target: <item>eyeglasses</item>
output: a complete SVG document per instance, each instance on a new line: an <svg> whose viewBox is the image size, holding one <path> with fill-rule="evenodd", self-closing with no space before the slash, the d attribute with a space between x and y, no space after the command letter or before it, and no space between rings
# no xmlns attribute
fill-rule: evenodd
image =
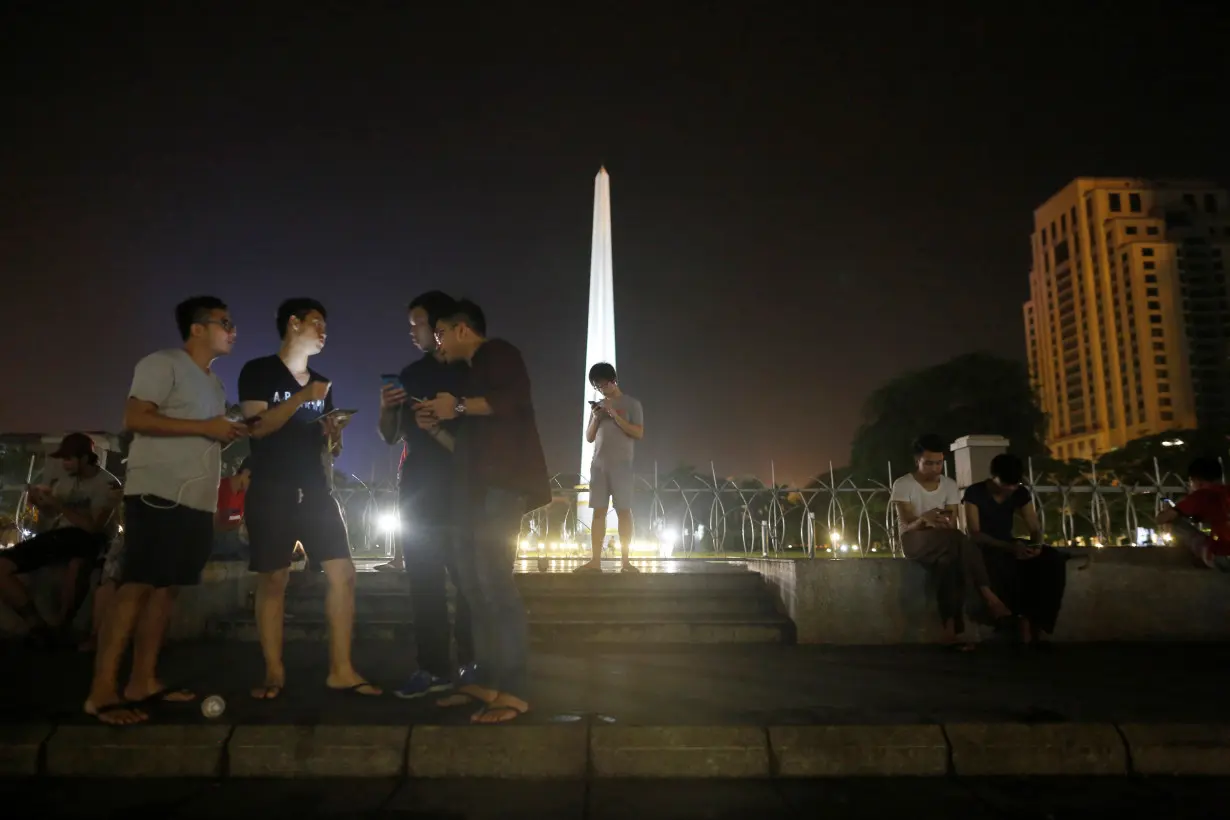
<svg viewBox="0 0 1230 820"><path fill-rule="evenodd" d="M207 325L213 324L221 327L225 332L229 333L236 330L236 326L230 319L210 319L201 323Z"/></svg>

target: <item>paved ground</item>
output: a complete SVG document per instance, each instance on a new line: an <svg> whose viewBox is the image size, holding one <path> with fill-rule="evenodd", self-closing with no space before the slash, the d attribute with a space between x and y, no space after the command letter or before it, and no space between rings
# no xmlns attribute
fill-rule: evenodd
<svg viewBox="0 0 1230 820"><path fill-rule="evenodd" d="M989 647L965 656L929 647L795 647L772 645L538 652L532 660L533 721L557 721L572 715L600 715L623 723L657 725L745 724L764 725L803 724L1077 721L1230 723L1230 700L1225 697L1224 670L1230 667L1230 645L1062 645L1044 654ZM167 682L223 695L229 703L225 720L232 723L411 723L451 721L428 704L338 695L323 688L325 644L287 644L289 685L283 697L274 703L254 703L246 693L261 677L259 650L255 644L222 642L169 647L162 671ZM0 722L77 722L89 677L92 657L69 651L34 655L10 644L0 646ZM412 668L408 653L387 642L356 647L357 664L376 682L395 687ZM155 719L177 723L203 720L195 707L164 707Z"/></svg>
<svg viewBox="0 0 1230 820"><path fill-rule="evenodd" d="M716 781L609 781L587 784L568 781L271 781L0 781L0 798L7 807L21 806L23 816L60 817L315 817L378 817L435 820L470 818L580 818L621 820L671 818L824 818L828 820L926 817L977 818L1111 818L1152 817L1172 819L1225 817L1230 803L1230 781L1222 779L1077 779L1025 780L858 780L746 782Z"/></svg>

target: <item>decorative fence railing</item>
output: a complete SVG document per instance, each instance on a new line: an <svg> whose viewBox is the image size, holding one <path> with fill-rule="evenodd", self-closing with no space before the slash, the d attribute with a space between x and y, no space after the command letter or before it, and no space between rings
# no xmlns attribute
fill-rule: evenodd
<svg viewBox="0 0 1230 820"><path fill-rule="evenodd" d="M715 472L653 479L637 475L634 511L638 522L634 551L656 554L724 553L770 555L789 553L813 556L891 556L901 554L896 514L890 503L892 466L886 472L887 482L838 477L835 470L799 486L774 485L753 477L719 478ZM1188 491L1180 476L1154 469L1152 475L1126 481L1092 471L1065 483L1035 472L1028 463L1028 482L1043 529L1049 543L1072 546L1147 546L1166 539L1155 531L1152 522L1165 498L1178 499ZM590 548L590 527L578 517L577 499L586 490L561 475L552 480L556 503L527 516L520 537L521 553L586 553ZM609 513L608 530L613 533L615 513Z"/></svg>
<svg viewBox="0 0 1230 820"><path fill-rule="evenodd" d="M633 508L637 521L634 549L640 554L667 555L730 553L747 555L888 556L900 554L897 521L889 499L893 471L890 464L882 481L838 476L835 470L796 487L750 477L720 478L711 467L709 474L637 475ZM1124 546L1148 545L1162 541L1151 525L1164 497L1177 499L1188 492L1181 477L1160 471L1155 463L1152 473L1125 480L1091 471L1067 482L1036 473L1028 463L1029 486L1048 541L1061 545ZM398 519L395 486L388 483L369 485L355 478L334 490L349 525L352 552L370 555L391 555L397 534L415 523ZM556 502L525 517L519 539L522 554L588 554L591 528L579 513L578 497L586 490L561 474L551 480ZM0 522L9 522L0 542L22 536L20 514L26 484L10 480L0 486ZM608 531L613 532L615 514L610 513Z"/></svg>

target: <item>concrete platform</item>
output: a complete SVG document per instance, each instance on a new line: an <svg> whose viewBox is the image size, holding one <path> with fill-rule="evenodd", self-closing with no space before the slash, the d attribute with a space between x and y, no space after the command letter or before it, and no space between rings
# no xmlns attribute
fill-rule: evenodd
<svg viewBox="0 0 1230 820"><path fill-rule="evenodd" d="M441 710L430 702L348 696L323 689L323 646L287 645L288 688L272 703L253 701L246 690L260 679L259 651L247 644L219 643L169 648L162 669L167 682L225 696L228 708L218 721L206 720L195 705L154 706L151 724L123 729L103 727L79 712L92 659L74 652L36 656L8 645L0 659L0 776L286 779L321 778L477 778L615 781L687 778L785 782L818 778L887 777L921 778L1011 776L1230 775L1230 706L1222 689L1230 645L1091 645L1024 654L987 646L967 656L922 647L850 648L756 646L629 652L536 653L531 663L531 713L511 726L471 726L468 710ZM385 643L356 646L356 664L380 684L394 685L413 668L408 653L398 658Z"/></svg>

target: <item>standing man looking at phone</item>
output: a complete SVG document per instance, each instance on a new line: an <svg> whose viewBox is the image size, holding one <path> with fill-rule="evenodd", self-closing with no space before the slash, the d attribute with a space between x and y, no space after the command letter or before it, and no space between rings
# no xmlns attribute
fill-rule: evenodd
<svg viewBox="0 0 1230 820"><path fill-rule="evenodd" d="M340 450L343 418L330 414L334 410L329 379L308 367L308 360L322 350L327 339L325 307L313 298L293 298L279 305L275 323L282 344L277 354L248 361L239 375L239 396L244 417L260 417L253 427L249 464L252 474L244 508L249 537L250 569L259 574L255 598L258 633L266 669L263 684L251 691L255 699L275 699L287 684L282 652L285 593L296 543L301 542L309 559L321 566L327 582L325 606L329 635L329 670L325 681L328 688L368 696L381 695L381 691L359 675L352 665L351 652L354 614L355 574L344 518L331 492L323 458L326 448Z"/></svg>
<svg viewBox="0 0 1230 820"><path fill-rule="evenodd" d="M413 614L417 669L406 684L394 692L398 697L411 699L448 690L465 680L474 655L468 604L460 591L450 515L454 479L453 436L458 422L446 420L421 429L408 402L442 393L458 394L466 376L465 364L446 362L435 340L436 323L453 312L454 300L440 291L430 291L414 298L408 305L408 319L413 345L424 354L382 385L379 431L385 443L404 445L399 477L399 545L410 590L410 601ZM454 628L450 628L446 580L457 587ZM454 676L451 661L451 643L455 636L461 674Z"/></svg>
<svg viewBox="0 0 1230 820"><path fill-rule="evenodd" d="M634 485L633 460L634 442L643 438L644 433L642 404L621 391L614 366L604 361L591 367L588 376L592 387L602 394L602 399L591 403L591 414L586 433L587 440L595 445L590 471L591 541L593 558L576 571L600 571L602 546L605 536L608 504L612 502L617 513L623 572L639 572L630 562L630 549L634 531L632 500Z"/></svg>

